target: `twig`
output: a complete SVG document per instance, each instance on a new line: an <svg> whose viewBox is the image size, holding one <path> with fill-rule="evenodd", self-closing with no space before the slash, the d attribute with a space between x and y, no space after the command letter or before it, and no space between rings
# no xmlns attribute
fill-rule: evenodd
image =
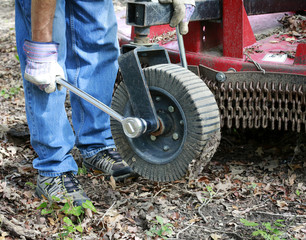
<svg viewBox="0 0 306 240"><path fill-rule="evenodd" d="M167 188L163 188L157 192L152 198L153 199L160 193Z"/></svg>
<svg viewBox="0 0 306 240"><path fill-rule="evenodd" d="M207 219L206 218L201 212L202 207L206 206L210 201L211 203L211 199L210 199L206 201L204 201L204 202L198 209L198 213L202 218L205 223L207 223Z"/></svg>
<svg viewBox="0 0 306 240"><path fill-rule="evenodd" d="M198 227L205 232L212 233L218 233L232 235L236 236L237 239L239 239L243 240L244 238L239 235L238 234L234 232L228 232L223 230L225 229L219 229L221 230L209 228L197 225L193 225L193 227Z"/></svg>
<svg viewBox="0 0 306 240"><path fill-rule="evenodd" d="M293 215L289 214L291 215L279 214L267 212L256 211L253 213L268 215L280 217L279 216L285 217L296 218L306 218L306 215Z"/></svg>
<svg viewBox="0 0 306 240"><path fill-rule="evenodd" d="M102 220L103 222L103 220L106 215L113 207L116 203L115 201L111 206L111 207L107 209L107 210L100 219L98 223L95 225L98 226L99 225Z"/></svg>
<svg viewBox="0 0 306 240"><path fill-rule="evenodd" d="M8 220L4 215L0 214L0 219L1 225L5 228L14 236L19 236L19 237L23 236L30 239L37 239L40 234L40 232L35 230L25 228L15 224Z"/></svg>
<svg viewBox="0 0 306 240"><path fill-rule="evenodd" d="M192 223L185 228L181 230L176 234L176 238L179 239L179 235L185 231L189 228L194 224L194 222Z"/></svg>
<svg viewBox="0 0 306 240"><path fill-rule="evenodd" d="M248 61L253 63L259 71L263 72L263 74L265 74L265 70L261 67L261 65L252 59L248 53L244 53L245 57L246 55L246 60L249 59Z"/></svg>

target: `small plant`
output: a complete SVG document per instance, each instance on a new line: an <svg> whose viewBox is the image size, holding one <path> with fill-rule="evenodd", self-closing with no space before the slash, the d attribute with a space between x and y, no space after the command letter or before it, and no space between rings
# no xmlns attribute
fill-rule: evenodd
<svg viewBox="0 0 306 240"><path fill-rule="evenodd" d="M212 202L213 197L217 194L213 189L214 188L210 186L205 184L206 191L204 189L204 193L206 192L210 195L209 196L204 198L203 200L203 204L205 205L209 203L211 200Z"/></svg>
<svg viewBox="0 0 306 240"><path fill-rule="evenodd" d="M165 224L163 218L159 216L156 216L156 221L153 221L154 225L146 234L149 236L154 237L158 236L159 237L163 239L167 239L167 236L172 234L173 232L172 228L173 226L172 224L168 223Z"/></svg>
<svg viewBox="0 0 306 240"><path fill-rule="evenodd" d="M20 61L20 59L18 54L16 54L15 57L16 58L19 63ZM15 50L17 51L17 46L15 46Z"/></svg>
<svg viewBox="0 0 306 240"><path fill-rule="evenodd" d="M52 197L52 201L51 203L47 202L43 202L37 209L41 209L41 214L44 215L51 214L57 220L58 220L58 216L60 216L59 212L63 212L65 214L63 218L62 219L63 223L62 227L65 231L61 233L59 233L59 238L57 239L63 239L68 240L73 239L68 236L70 235L77 232L82 233L83 231L81 224L82 221L81 216L84 212L84 209L89 209L94 212L96 212L96 210L91 201L87 200L81 205L83 206L75 206L73 205L73 201L70 199L65 199L65 203L63 207L61 209L58 204L58 203L63 201L57 197ZM77 219L77 223L75 223L71 220L70 216L74 215Z"/></svg>
<svg viewBox="0 0 306 240"><path fill-rule="evenodd" d="M76 174L80 175L84 175L87 174L87 170L85 166L83 164L81 168L80 166L78 169L78 173Z"/></svg>
<svg viewBox="0 0 306 240"><path fill-rule="evenodd" d="M208 185L206 185L206 189L210 196L211 199L216 193L217 192L214 192L212 187Z"/></svg>
<svg viewBox="0 0 306 240"><path fill-rule="evenodd" d="M284 220L279 219L274 222L273 225L269 222L264 222L260 225L264 226L261 228L259 227L259 223L246 220L246 219L241 218L240 221L244 226L256 228L254 229L256 230L252 232L252 236L260 236L267 240L284 240L284 238L280 238L284 235L284 232L279 229L286 227L286 226L280 223L284 221Z"/></svg>
<svg viewBox="0 0 306 240"><path fill-rule="evenodd" d="M33 190L36 188L36 185L31 182L27 182L24 184Z"/></svg>
<svg viewBox="0 0 306 240"><path fill-rule="evenodd" d="M248 190L249 188L251 192L254 193L257 186L257 184L252 182L248 187Z"/></svg>
<svg viewBox="0 0 306 240"><path fill-rule="evenodd" d="M17 95L18 95L20 91L20 87L11 87L10 89L6 90L4 89L0 91L0 96L4 97L5 99L12 98Z"/></svg>

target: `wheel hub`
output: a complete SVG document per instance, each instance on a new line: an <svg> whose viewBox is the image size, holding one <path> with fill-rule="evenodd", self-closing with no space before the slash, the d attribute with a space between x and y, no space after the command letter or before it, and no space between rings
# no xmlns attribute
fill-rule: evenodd
<svg viewBox="0 0 306 240"><path fill-rule="evenodd" d="M186 138L187 131L187 127L185 115L180 105L172 95L163 89L156 87L150 87L150 92L158 117L160 125L159 129L152 133L143 135L137 138L129 138L128 140L134 152L140 157L149 163L158 164L165 164L170 162L180 154ZM127 103L124 115L132 116L131 104Z"/></svg>

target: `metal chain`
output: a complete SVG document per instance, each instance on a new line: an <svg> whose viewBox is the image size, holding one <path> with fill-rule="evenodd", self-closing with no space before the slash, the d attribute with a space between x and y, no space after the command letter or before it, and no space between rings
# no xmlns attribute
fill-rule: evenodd
<svg viewBox="0 0 306 240"><path fill-rule="evenodd" d="M238 128L259 128L259 127L275 129L275 128L289 130L289 126L294 131L300 132L304 129L306 132L306 115L302 107L305 102L305 93L300 86L293 84L290 88L288 84L284 85L281 83L277 84L264 82L265 83L256 83L250 82L248 85L246 82L233 84L227 83L228 84L223 83L220 85L214 81L205 80L207 85L215 95L218 103L221 114L221 127L225 126L229 128L235 127Z"/></svg>

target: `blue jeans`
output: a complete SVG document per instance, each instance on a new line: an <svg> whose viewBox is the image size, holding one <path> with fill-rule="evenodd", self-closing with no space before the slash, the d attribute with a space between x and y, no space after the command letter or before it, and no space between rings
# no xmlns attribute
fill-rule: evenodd
<svg viewBox="0 0 306 240"><path fill-rule="evenodd" d="M117 23L113 7L112 0L57 0L57 4L53 26L53 41L60 43L59 54L59 63L65 70L68 81L106 104L110 105L115 80L118 69L117 59L119 54L119 47L117 37ZM64 172L70 171L77 172L78 167L70 152L74 145L79 148L83 157L90 157L105 149L114 147L114 142L111 134L109 116L94 106L72 93L70 99L72 110L73 129L69 123L65 109L66 89L48 94L29 82L23 79L26 108L26 114L31 137L31 143L38 156L32 163L42 176L57 176ZM22 49L25 38L31 40L31 0L15 0L16 12L16 37L17 47L22 73L24 73L26 57Z"/></svg>

